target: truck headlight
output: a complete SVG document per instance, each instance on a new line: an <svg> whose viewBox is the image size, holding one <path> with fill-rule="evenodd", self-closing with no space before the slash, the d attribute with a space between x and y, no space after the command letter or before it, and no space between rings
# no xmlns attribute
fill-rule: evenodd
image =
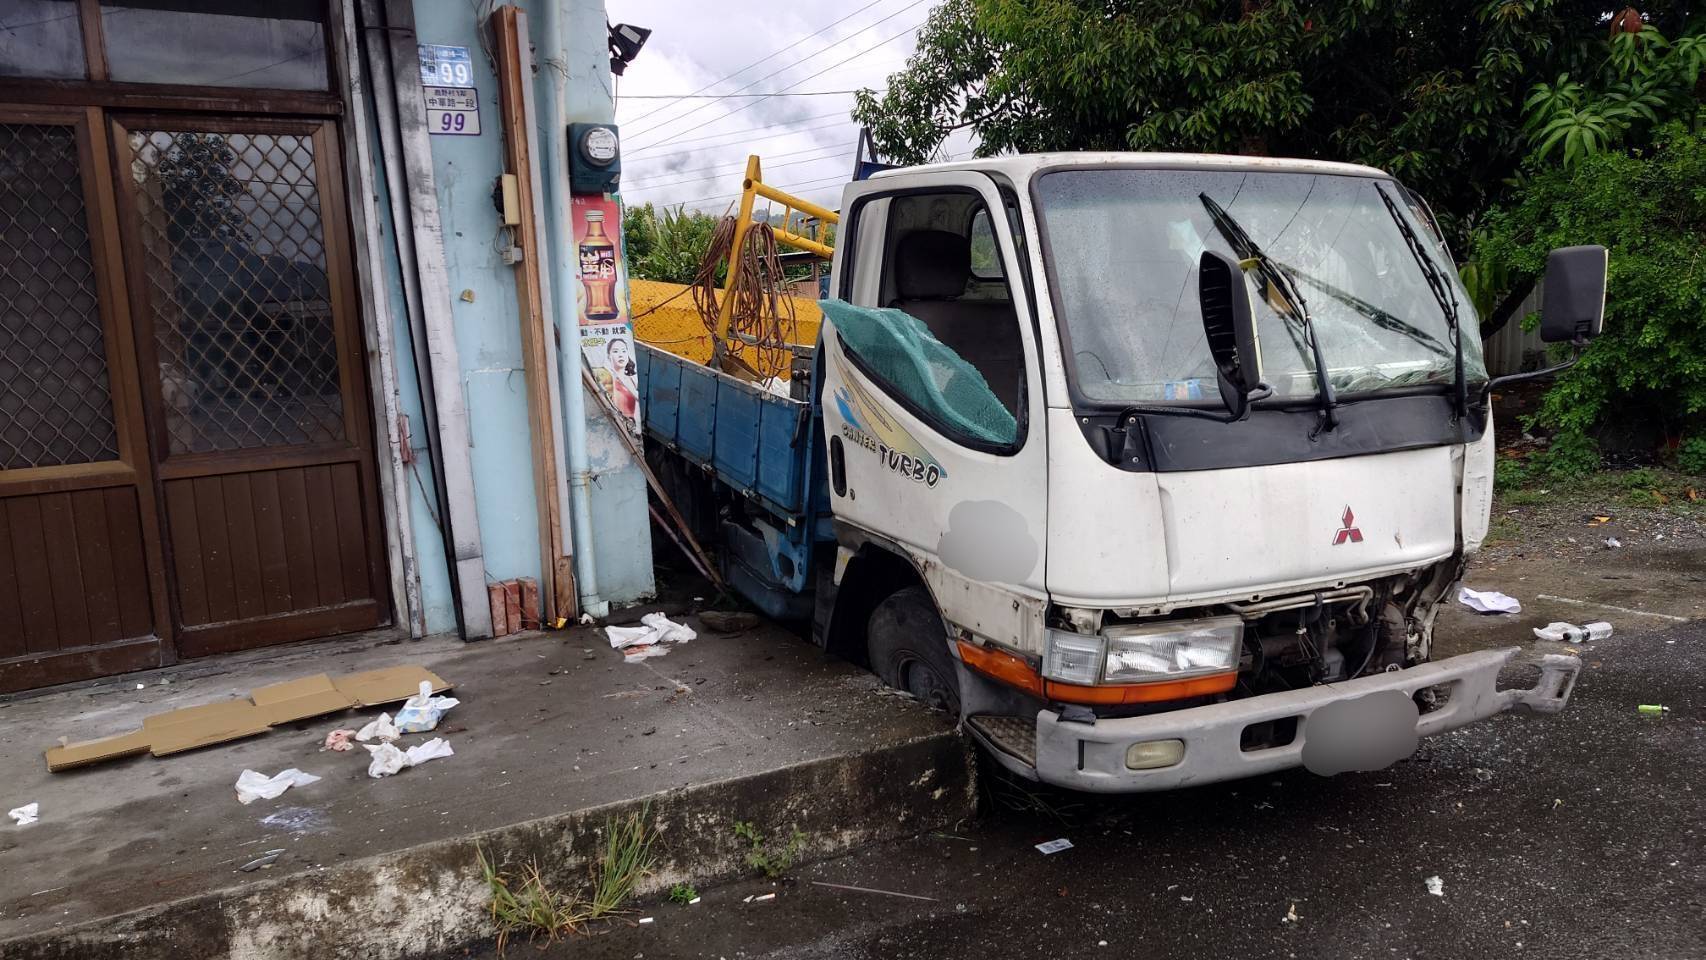
<svg viewBox="0 0 1706 960"><path fill-rule="evenodd" d="M1227 672L1237 669L1242 650L1243 620L1235 617L1191 621L1107 627L1103 632L1107 643L1102 683L1127 683L1179 679Z"/></svg>
<svg viewBox="0 0 1706 960"><path fill-rule="evenodd" d="M1043 675L1051 679L1074 684L1089 685L1098 682L1104 654L1103 637L1050 630L1049 643L1042 670Z"/></svg>
<svg viewBox="0 0 1706 960"><path fill-rule="evenodd" d="M1101 634L1092 636L1050 629L1049 642L1041 673L1048 679L1078 685L1127 684L1184 679L1236 671L1242 651L1243 621L1235 616L1209 619L1106 627Z"/></svg>

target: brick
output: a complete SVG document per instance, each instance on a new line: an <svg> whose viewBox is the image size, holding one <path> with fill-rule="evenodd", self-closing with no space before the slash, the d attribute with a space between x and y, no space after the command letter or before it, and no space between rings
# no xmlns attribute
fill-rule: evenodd
<svg viewBox="0 0 1706 960"><path fill-rule="evenodd" d="M505 636L510 632L508 624L507 612L506 593L502 584L495 583L488 585L489 602L492 622L492 636L497 637Z"/></svg>
<svg viewBox="0 0 1706 960"><path fill-rule="evenodd" d="M538 582L532 578L521 578L519 582L521 593L521 615L524 629L542 629L541 612L540 606L541 594Z"/></svg>
<svg viewBox="0 0 1706 960"><path fill-rule="evenodd" d="M509 633L514 633L524 628L522 621L522 610L521 587L517 580L503 581L505 597L505 607Z"/></svg>

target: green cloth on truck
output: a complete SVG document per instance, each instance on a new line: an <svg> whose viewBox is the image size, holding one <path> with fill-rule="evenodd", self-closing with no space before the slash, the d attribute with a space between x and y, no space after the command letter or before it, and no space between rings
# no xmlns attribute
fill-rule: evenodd
<svg viewBox="0 0 1706 960"><path fill-rule="evenodd" d="M935 337L922 321L898 309L858 307L837 299L819 301L819 305L847 349L891 388L955 432L989 443L1008 445L1017 439L1017 421L996 396L981 373Z"/></svg>

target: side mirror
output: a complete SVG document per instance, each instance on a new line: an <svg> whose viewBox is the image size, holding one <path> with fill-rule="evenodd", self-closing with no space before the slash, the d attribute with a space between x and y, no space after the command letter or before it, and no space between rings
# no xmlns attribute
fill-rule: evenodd
<svg viewBox="0 0 1706 960"><path fill-rule="evenodd" d="M1222 401L1234 420L1241 419L1247 414L1250 402L1268 395L1269 391L1262 382L1260 352L1251 290L1238 262L1226 254L1206 249L1199 260L1199 304L1208 348L1216 368Z"/></svg>
<svg viewBox="0 0 1706 960"><path fill-rule="evenodd" d="M1541 340L1550 343L1566 342L1582 343L1599 335L1602 330L1607 281L1608 251L1604 246L1588 245L1555 249L1549 254L1543 281L1540 332Z"/></svg>

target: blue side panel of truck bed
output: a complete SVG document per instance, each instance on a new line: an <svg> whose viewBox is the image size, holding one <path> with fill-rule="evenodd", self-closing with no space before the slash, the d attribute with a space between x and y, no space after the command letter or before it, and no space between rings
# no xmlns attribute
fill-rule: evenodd
<svg viewBox="0 0 1706 960"><path fill-rule="evenodd" d="M820 428L818 412L811 403L794 400L652 347L638 343L637 361L646 434L689 462L709 470L713 480L760 509L743 526L724 524L724 565L731 582L758 605L774 615L798 615L787 594L802 594L810 585L812 548L818 542L832 539L825 471L815 439Z"/></svg>

